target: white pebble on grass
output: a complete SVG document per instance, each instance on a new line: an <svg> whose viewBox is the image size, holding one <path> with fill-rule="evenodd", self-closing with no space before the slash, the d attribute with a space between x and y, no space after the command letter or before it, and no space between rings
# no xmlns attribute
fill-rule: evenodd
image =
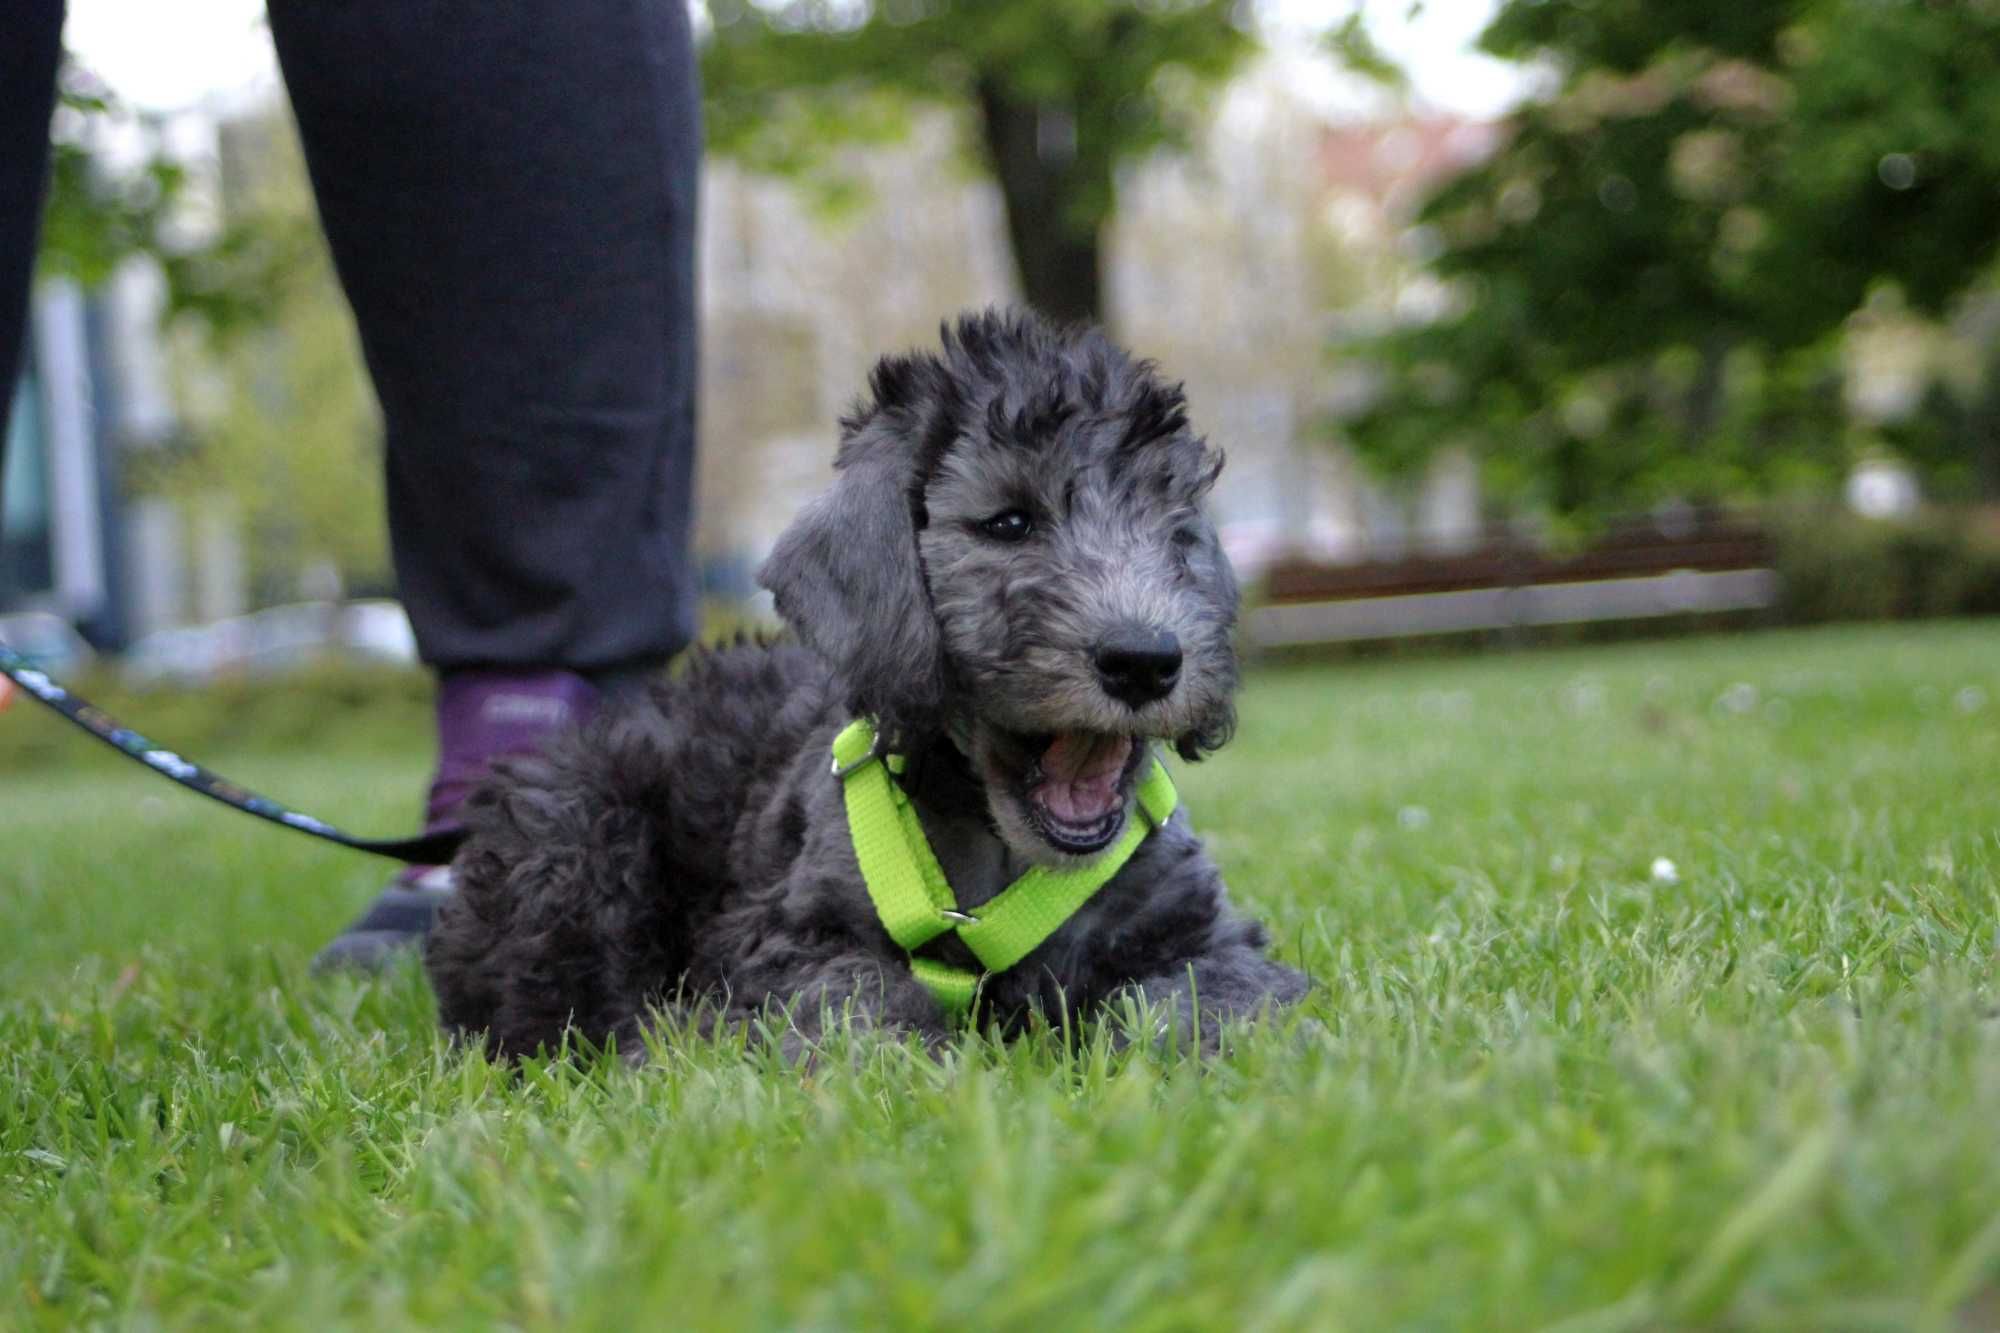
<svg viewBox="0 0 2000 1333"><path fill-rule="evenodd" d="M1471 717L1473 710L1472 698L1469 692L1462 690L1446 691L1425 691L1417 698L1417 708L1421 715L1430 720L1463 721Z"/></svg>
<svg viewBox="0 0 2000 1333"><path fill-rule="evenodd" d="M1665 856L1654 858L1650 870L1651 880L1656 884L1671 885L1679 882L1679 873L1675 862Z"/></svg>
<svg viewBox="0 0 2000 1333"><path fill-rule="evenodd" d="M1602 711L1607 697L1607 692L1603 684L1594 678L1580 675L1567 683L1561 692L1566 710L1573 715L1590 715Z"/></svg>
<svg viewBox="0 0 2000 1333"><path fill-rule="evenodd" d="M1736 682L1723 691L1716 701L1717 706L1728 712L1740 715L1748 713L1756 707L1759 700L1759 692L1756 686L1747 682Z"/></svg>

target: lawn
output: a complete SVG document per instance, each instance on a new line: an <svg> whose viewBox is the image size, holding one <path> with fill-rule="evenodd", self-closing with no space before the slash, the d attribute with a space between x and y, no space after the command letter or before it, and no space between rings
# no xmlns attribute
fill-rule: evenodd
<svg viewBox="0 0 2000 1333"><path fill-rule="evenodd" d="M0 1323L17 1326L516 1327L1319 1329L1993 1328L2000 1325L2000 1027L1993 984L2000 911L2000 624L1846 629L1490 656L1264 668L1248 678L1239 741L1211 762L1176 772L1236 891L1319 984L1300 1021L1245 1034L1218 1060L968 1040L942 1060L859 1040L809 1071L670 1032L644 1072L560 1063L511 1074L441 1044L414 968L372 984L308 979L309 954L374 888L378 866L216 809L106 757L0 777ZM323 753L248 748L201 758L349 827L390 830L408 819L426 756L374 737ZM0 728L51 725L16 705Z"/></svg>

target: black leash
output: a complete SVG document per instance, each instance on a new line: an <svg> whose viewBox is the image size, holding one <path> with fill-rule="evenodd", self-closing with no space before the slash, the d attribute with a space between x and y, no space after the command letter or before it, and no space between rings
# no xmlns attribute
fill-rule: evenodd
<svg viewBox="0 0 2000 1333"><path fill-rule="evenodd" d="M305 834L349 848L416 864L447 864L466 835L460 830L440 830L409 838L381 840L356 837L310 815L293 810L223 778L148 739L62 687L11 648L0 643L0 672L20 686L22 690L121 754L190 789L233 808Z"/></svg>

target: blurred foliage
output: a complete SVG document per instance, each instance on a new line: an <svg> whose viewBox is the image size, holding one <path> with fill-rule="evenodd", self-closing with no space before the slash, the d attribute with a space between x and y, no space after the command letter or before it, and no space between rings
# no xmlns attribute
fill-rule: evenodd
<svg viewBox="0 0 2000 1333"><path fill-rule="evenodd" d="M310 217L292 225L277 225L271 217L193 219L208 211L196 197L186 168L164 150L158 122L136 114L119 102L94 75L65 55L53 128L48 192L38 252L38 268L43 275L70 278L87 289L101 284L128 260L145 257L158 265L167 282L167 321L193 316L210 335L225 338L261 327L270 303L284 289L302 254L314 243Z"/></svg>
<svg viewBox="0 0 2000 1333"><path fill-rule="evenodd" d="M1895 522L1862 519L1840 509L1806 509L1781 515L1774 526L1776 567L1782 580L1780 614L1791 624L2000 614L2000 535L1977 527L1960 514L1941 512Z"/></svg>
<svg viewBox="0 0 2000 1333"><path fill-rule="evenodd" d="M1406 71L1374 41L1361 12L1357 10L1327 31L1322 40L1326 48L1342 67L1384 86L1400 91L1408 90L1409 79Z"/></svg>
<svg viewBox="0 0 2000 1333"><path fill-rule="evenodd" d="M41 271L93 287L108 279L121 263L135 254L159 254L164 221L179 202L187 183L184 168L155 154L132 171L113 174L102 170L88 143L119 113L110 96L74 65L66 62L60 78L56 124L59 132L51 146L50 175L38 257Z"/></svg>
<svg viewBox="0 0 2000 1333"><path fill-rule="evenodd" d="M1495 157L1439 190L1418 219L1439 247L1434 270L1454 283L1459 308L1438 323L1393 333L1368 350L1385 370L1385 393L1350 429L1362 451L1392 472L1415 473L1441 446L1469 445L1489 461L1489 479L1501 497L1571 515L1640 506L1668 496L1724 500L1766 495L1836 476L1860 447L1841 408L1838 333L1873 288L1892 283L1911 310L1936 317L1992 271L2000 228L2000 5L1988 0L1796 0L1750 7L1723 0L1507 0L1481 40L1492 54L1544 64L1560 81L1554 95L1518 110ZM1925 465L1968 444L1936 415L1910 432Z"/></svg>
<svg viewBox="0 0 2000 1333"><path fill-rule="evenodd" d="M907 130L910 108L927 102L972 110L985 164L1000 184L1027 301L1060 318L1096 318L1100 312L1099 236L1115 205L1115 168L1143 154L1186 145L1208 90L1234 70L1255 45L1242 0L807 0L710 0L714 28L701 56L710 147L757 169L792 177L837 203L856 189L833 150L844 145L894 140Z"/></svg>

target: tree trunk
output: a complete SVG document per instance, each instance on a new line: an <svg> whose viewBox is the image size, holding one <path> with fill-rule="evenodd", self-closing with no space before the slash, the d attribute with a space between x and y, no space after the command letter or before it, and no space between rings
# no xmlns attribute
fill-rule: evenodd
<svg viewBox="0 0 2000 1333"><path fill-rule="evenodd" d="M1990 504L2000 502L2000 348L1989 354L1984 387L1970 410L1964 414L1962 432L1965 446L1973 456L1975 477L1980 499Z"/></svg>
<svg viewBox="0 0 2000 1333"><path fill-rule="evenodd" d="M1101 218L1079 227L1075 219L1076 203L1092 183L1085 164L1093 160L1091 154L1078 155L1073 131L1062 133L1060 111L1012 99L992 78L982 78L977 86L987 152L1002 192L1009 236L1026 302L1050 318L1065 322L1101 321Z"/></svg>
<svg viewBox="0 0 2000 1333"><path fill-rule="evenodd" d="M1716 334L1704 340L1699 350L1699 365L1686 399L1686 438L1690 452L1698 453L1709 446L1721 415L1728 357L1735 343L1728 334Z"/></svg>

